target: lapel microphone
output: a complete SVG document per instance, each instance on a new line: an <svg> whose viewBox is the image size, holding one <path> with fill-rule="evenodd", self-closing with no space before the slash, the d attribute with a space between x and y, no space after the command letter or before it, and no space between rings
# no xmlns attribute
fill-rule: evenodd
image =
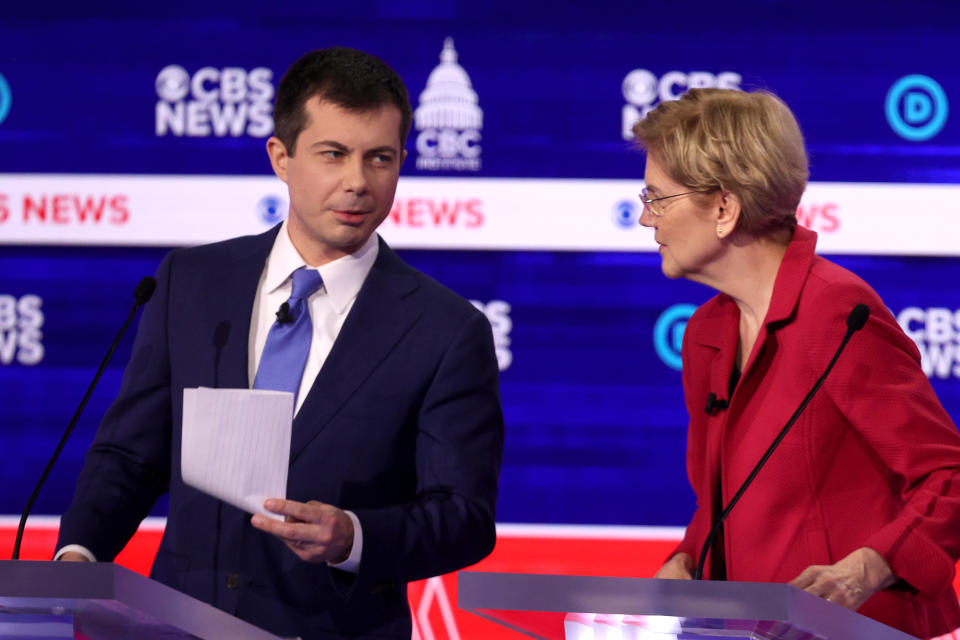
<svg viewBox="0 0 960 640"><path fill-rule="evenodd" d="M26 505L19 523L13 551L11 558L15 560L19 559L20 549L26 522L41 489L63 449L91 395L114 352L121 338L125 333L138 309L150 299L156 288L156 281L153 277L147 276L140 280L134 292L135 303L119 332L110 347L54 452L32 493Z"/></svg>
<svg viewBox="0 0 960 640"><path fill-rule="evenodd" d="M695 580L701 580L707 554L712 545L717 534L720 530L724 521L767 461L819 389L834 366L853 334L864 326L870 314L869 308L864 303L859 303L853 309L846 319L847 331L840 345L823 373L749 475L731 500L718 517L705 540L693 578ZM711 393L708 397L708 414L714 408L714 404L722 401L717 401L715 393ZM709 402L712 395L713 403ZM716 408L727 408L721 407L717 404Z"/></svg>
<svg viewBox="0 0 960 640"><path fill-rule="evenodd" d="M713 415L715 411L727 409L729 405L729 400L718 399L717 394L713 392L710 392L707 397L705 411L707 415Z"/></svg>
<svg viewBox="0 0 960 640"><path fill-rule="evenodd" d="M294 318L290 311L289 302L283 302L276 313L277 323L281 325L286 324L290 324L294 322Z"/></svg>

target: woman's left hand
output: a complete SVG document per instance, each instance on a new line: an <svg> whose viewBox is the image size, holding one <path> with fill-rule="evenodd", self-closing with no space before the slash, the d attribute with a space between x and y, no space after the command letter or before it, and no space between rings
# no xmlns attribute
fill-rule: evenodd
<svg viewBox="0 0 960 640"><path fill-rule="evenodd" d="M856 610L877 591L891 585L896 579L884 558L873 549L863 547L853 552L833 565L814 565L809 567L793 580L790 584L831 602L850 609Z"/></svg>

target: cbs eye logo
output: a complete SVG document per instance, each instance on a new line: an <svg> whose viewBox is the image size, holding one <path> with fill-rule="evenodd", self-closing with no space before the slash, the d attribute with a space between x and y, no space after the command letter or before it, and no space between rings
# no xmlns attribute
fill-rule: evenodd
<svg viewBox="0 0 960 640"><path fill-rule="evenodd" d="M260 200L256 206L256 212L259 219L266 224L271 226L284 220L287 214L288 208L286 201L281 197L273 195L267 195Z"/></svg>
<svg viewBox="0 0 960 640"><path fill-rule="evenodd" d="M928 76L913 74L899 79L890 89L886 97L885 108L886 117L892 129L902 138L912 141L925 141L937 135L944 127L948 114L948 102L946 94L940 85Z"/></svg>
<svg viewBox="0 0 960 640"><path fill-rule="evenodd" d="M638 224L640 216L640 207L635 203L628 200L624 200L616 203L611 211L611 218L615 225L624 229L632 229Z"/></svg>

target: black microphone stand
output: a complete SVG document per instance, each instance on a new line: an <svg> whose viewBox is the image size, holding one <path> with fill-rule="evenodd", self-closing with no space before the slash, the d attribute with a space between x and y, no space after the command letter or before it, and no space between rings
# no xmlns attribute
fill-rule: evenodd
<svg viewBox="0 0 960 640"><path fill-rule="evenodd" d="M156 281L151 277L147 276L142 279L137 286L134 293L135 303L127 318L110 347L54 452L33 491L27 503L19 523L13 551L11 558L15 560L19 559L20 549L27 519L41 489L63 449L91 395L121 339L139 308L151 298L156 286Z"/></svg>
<svg viewBox="0 0 960 640"><path fill-rule="evenodd" d="M707 554L724 521L767 461L824 382L853 334L864 326L869 315L869 308L861 303L856 305L847 318L847 331L840 345L826 369L803 400L802 402L728 504L723 510L711 529L703 545L698 563L693 576L694 580L701 580Z"/></svg>

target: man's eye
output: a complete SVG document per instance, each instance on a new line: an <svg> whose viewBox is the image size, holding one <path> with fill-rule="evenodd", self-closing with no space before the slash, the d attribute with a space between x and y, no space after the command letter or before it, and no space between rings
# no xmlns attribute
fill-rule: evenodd
<svg viewBox="0 0 960 640"><path fill-rule="evenodd" d="M326 157L334 159L339 158L343 156L343 152L338 150L326 150L321 153Z"/></svg>

